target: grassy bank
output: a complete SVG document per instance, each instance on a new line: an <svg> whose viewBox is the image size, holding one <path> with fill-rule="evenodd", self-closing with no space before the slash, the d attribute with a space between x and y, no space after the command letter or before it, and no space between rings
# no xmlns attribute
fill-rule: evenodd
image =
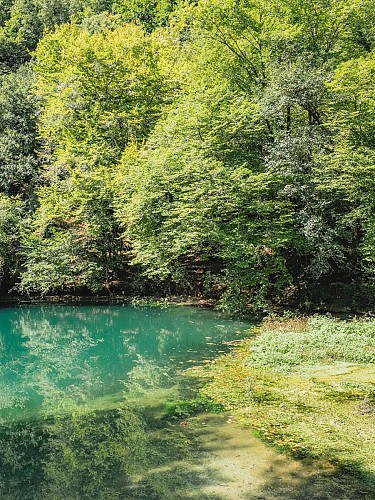
<svg viewBox="0 0 375 500"><path fill-rule="evenodd" d="M203 391L217 402L222 403L247 425L255 429L263 438L283 451L299 458L311 458L326 462L340 469L363 474L372 485L375 471L375 320L342 321L326 317L316 316L311 318L268 318L254 333L254 337L211 364L194 370L197 376L208 378Z"/></svg>

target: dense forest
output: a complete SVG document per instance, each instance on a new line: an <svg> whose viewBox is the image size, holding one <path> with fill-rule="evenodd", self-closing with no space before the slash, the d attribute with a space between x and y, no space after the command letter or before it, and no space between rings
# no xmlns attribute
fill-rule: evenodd
<svg viewBox="0 0 375 500"><path fill-rule="evenodd" d="M373 0L68 0L0 0L0 268L2 293L44 296L53 294L202 295L216 299L223 309L234 311L259 311L276 304L306 308L329 307L369 310L375 302L375 4Z"/></svg>

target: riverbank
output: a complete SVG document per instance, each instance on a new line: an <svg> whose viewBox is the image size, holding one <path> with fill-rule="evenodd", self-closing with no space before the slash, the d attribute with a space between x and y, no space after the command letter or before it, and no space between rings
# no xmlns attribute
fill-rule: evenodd
<svg viewBox="0 0 375 500"><path fill-rule="evenodd" d="M345 321L319 316L310 318L278 319L272 318L264 321L261 327L253 332L253 338L244 342L229 353L203 367L195 367L191 372L206 381L203 394L224 405L240 422L253 429L264 440L282 452L296 458L323 464L343 473L360 477L365 491L375 492L375 322L368 320Z"/></svg>
<svg viewBox="0 0 375 500"><path fill-rule="evenodd" d="M115 304L138 305L153 305L164 306L173 305L192 306L212 308L217 302L213 299L202 296L188 295L169 295L164 297L156 296L149 296L145 297L135 296L131 296L123 294L99 295L79 295L66 294L62 295L32 296L22 295L4 295L0 296L0 306L12 306L26 304L30 305L35 304L39 305L46 304L63 304L67 305L82 304Z"/></svg>
<svg viewBox="0 0 375 500"><path fill-rule="evenodd" d="M163 307L176 306L189 306L202 308L215 309L229 317L255 320L260 322L262 318L266 317L267 311L259 312L255 313L249 309L246 313L239 314L228 309L223 310L217 300L203 295L170 295L160 296L156 295L144 296L132 296L124 294L108 294L104 295L94 294L63 294L47 295L43 296L39 295L30 295L11 294L7 295L0 295L0 308L5 307L11 307L25 305L99 305L121 305L144 306L159 306ZM374 317L375 314L373 310L361 310L357 309L353 310L348 307L334 307L328 308L321 304L320 305L310 306L308 310L290 306L277 304L270 307L271 314L281 315L285 313L287 317L297 314L331 314L338 318L345 319L359 317Z"/></svg>

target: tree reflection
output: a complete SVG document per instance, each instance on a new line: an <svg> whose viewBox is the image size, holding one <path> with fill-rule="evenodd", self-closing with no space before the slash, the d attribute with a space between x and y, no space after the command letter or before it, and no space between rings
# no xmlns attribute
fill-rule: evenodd
<svg viewBox="0 0 375 500"><path fill-rule="evenodd" d="M96 499L111 499L126 498L126 492L129 488L131 475L139 472L146 455L147 438L143 422L135 410L124 404L120 404L117 408L110 411L93 411L85 413L77 413L66 419L58 419L46 426L49 436L44 447L44 485L40 494L40 498L69 498L69 500Z"/></svg>
<svg viewBox="0 0 375 500"><path fill-rule="evenodd" d="M78 330L68 329L60 324L53 324L46 318L29 318L21 316L15 329L22 340L23 353L18 359L18 371L14 369L14 362L7 365L13 376L12 382L16 390L22 397L25 408L31 411L54 414L68 410L71 406L86 400L96 387L101 385L101 381L90 356L90 350L98 345L101 340L92 338L89 330L83 323Z"/></svg>
<svg viewBox="0 0 375 500"><path fill-rule="evenodd" d="M4 500L50 500L64 499L75 500L94 499L103 500L123 498L130 485L130 477L140 470L146 455L147 435L141 418L135 409L123 403L111 410L78 411L48 420L23 423L14 423L2 429L0 436L0 460L1 464L0 485L0 497Z"/></svg>
<svg viewBox="0 0 375 500"><path fill-rule="evenodd" d="M2 312L2 316L7 312L10 319L1 324L0 331L4 338L4 347L1 353L0 376L0 419L6 420L20 418L40 412L53 414L70 410L70 406L89 404L97 398L113 394L121 394L126 389L135 392L143 386L149 388L160 383L163 388L168 384L168 378L189 358L196 359L200 356L207 356L208 344L211 337L217 345L224 339L232 338L238 323L230 322L207 311L200 311L190 308L174 308L166 309L147 307L143 308L98 306L44 306L40 307L26 307Z"/></svg>

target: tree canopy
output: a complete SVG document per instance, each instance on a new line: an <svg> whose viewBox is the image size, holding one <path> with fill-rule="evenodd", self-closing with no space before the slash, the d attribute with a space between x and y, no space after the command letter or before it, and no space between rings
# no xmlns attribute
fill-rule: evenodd
<svg viewBox="0 0 375 500"><path fill-rule="evenodd" d="M361 309L374 305L375 218L374 133L375 4L370 0L252 0L146 1L73 0L69 2L36 0L3 0L0 21L0 186L4 216L7 222L2 249L3 268L14 277L3 282L3 289L16 284L19 291L39 294L77 292L176 293L202 294L218 299L220 306L232 311L259 311L276 304L290 304L302 307L333 306Z"/></svg>

